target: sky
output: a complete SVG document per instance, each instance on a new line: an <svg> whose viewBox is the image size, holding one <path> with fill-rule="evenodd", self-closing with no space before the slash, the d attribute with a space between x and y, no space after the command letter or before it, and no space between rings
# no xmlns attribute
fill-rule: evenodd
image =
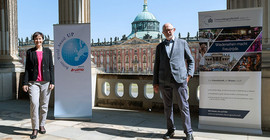
<svg viewBox="0 0 270 140"><path fill-rule="evenodd" d="M144 0L91 0L91 37L96 43L99 38L102 42L104 38L108 41L110 37L120 37L121 40L122 35L128 36L131 32L131 24L135 18L143 9ZM191 37L196 36L198 29L198 12L212 11L217 10L226 10L226 0L148 0L148 11L152 13L160 23L160 28L164 24L168 22L172 23L176 29L176 34L181 33L181 37L186 37L189 31ZM39 31L45 35L49 35L51 40L53 40L53 25L58 23L58 0L17 0L18 10L18 37L24 39L31 36L34 32Z"/></svg>

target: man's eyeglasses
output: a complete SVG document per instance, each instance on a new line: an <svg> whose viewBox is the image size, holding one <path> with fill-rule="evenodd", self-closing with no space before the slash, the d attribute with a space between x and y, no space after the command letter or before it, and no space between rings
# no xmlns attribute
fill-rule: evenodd
<svg viewBox="0 0 270 140"><path fill-rule="evenodd" d="M169 32L173 31L174 28L170 28L172 29L166 29L163 31L168 32L171 31Z"/></svg>

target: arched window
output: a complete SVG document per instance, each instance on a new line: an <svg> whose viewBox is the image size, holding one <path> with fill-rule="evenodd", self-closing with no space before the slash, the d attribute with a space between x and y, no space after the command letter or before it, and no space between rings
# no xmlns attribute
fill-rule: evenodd
<svg viewBox="0 0 270 140"><path fill-rule="evenodd" d="M143 63L146 63L146 55L143 55Z"/></svg>
<svg viewBox="0 0 270 140"><path fill-rule="evenodd" d="M126 67L125 71L128 72L129 70L129 66L127 64Z"/></svg>
<svg viewBox="0 0 270 140"><path fill-rule="evenodd" d="M136 54L134 57L135 62L137 62L138 61L137 56Z"/></svg>
<svg viewBox="0 0 270 140"><path fill-rule="evenodd" d="M108 54L107 57L107 65L110 61L110 58Z"/></svg>
<svg viewBox="0 0 270 140"><path fill-rule="evenodd" d="M103 55L100 55L100 63L103 64Z"/></svg>
<svg viewBox="0 0 270 140"><path fill-rule="evenodd" d="M125 59L127 64L128 62L129 64L129 56L127 55Z"/></svg>
<svg viewBox="0 0 270 140"><path fill-rule="evenodd" d="M118 63L121 63L121 56L118 56Z"/></svg>

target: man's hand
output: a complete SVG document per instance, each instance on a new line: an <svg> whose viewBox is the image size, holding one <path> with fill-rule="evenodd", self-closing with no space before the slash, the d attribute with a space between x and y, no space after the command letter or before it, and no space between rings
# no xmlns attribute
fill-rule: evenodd
<svg viewBox="0 0 270 140"><path fill-rule="evenodd" d="M188 75L187 80L187 84L191 78L191 75Z"/></svg>
<svg viewBox="0 0 270 140"><path fill-rule="evenodd" d="M54 88L54 84L50 84L49 87L50 90L53 90Z"/></svg>
<svg viewBox="0 0 270 140"><path fill-rule="evenodd" d="M156 84L154 86L153 84L154 93L158 93L159 91L159 86L160 85Z"/></svg>

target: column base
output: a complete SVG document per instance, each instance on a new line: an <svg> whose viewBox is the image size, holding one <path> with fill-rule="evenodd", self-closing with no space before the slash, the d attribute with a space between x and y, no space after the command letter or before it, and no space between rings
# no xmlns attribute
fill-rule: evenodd
<svg viewBox="0 0 270 140"><path fill-rule="evenodd" d="M5 56L0 56L0 101L14 99L18 99L18 97L20 89L19 84L20 86L20 75L23 71L24 73L24 66L19 61L19 57Z"/></svg>

